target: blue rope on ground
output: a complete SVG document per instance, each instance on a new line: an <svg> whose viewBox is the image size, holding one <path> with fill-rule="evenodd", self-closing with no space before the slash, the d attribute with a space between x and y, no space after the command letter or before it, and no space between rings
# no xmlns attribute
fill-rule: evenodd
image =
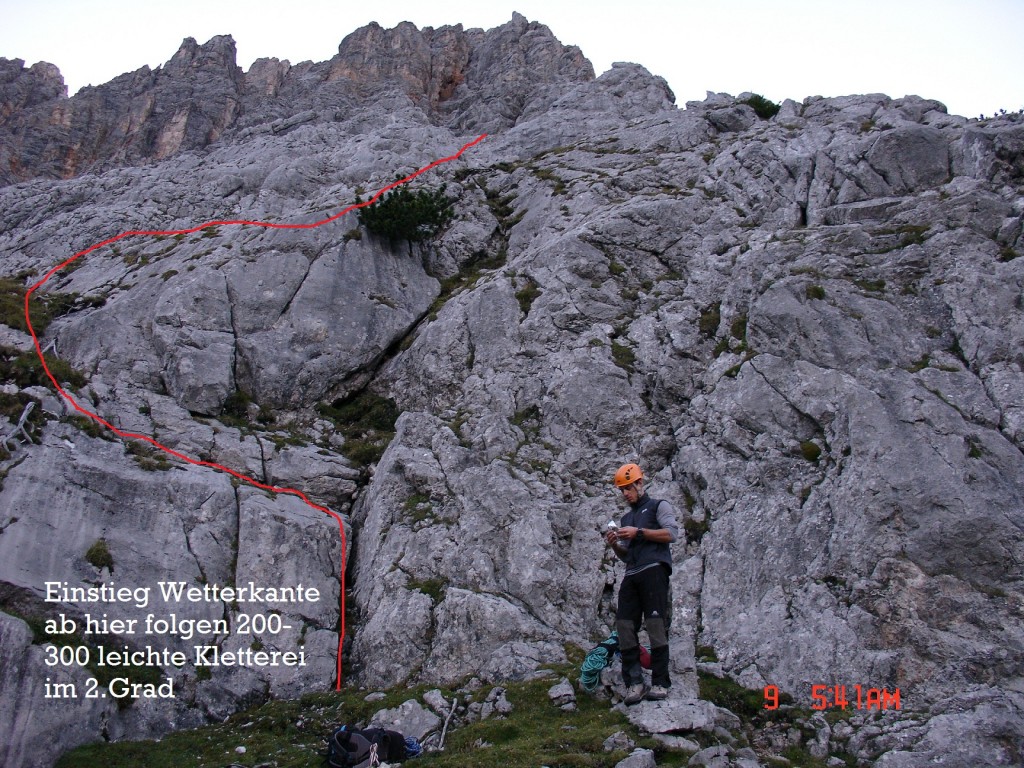
<svg viewBox="0 0 1024 768"><path fill-rule="evenodd" d="M423 749L417 740L411 737L406 737L405 741L407 753L407 758L412 758L417 757L422 754Z"/></svg>

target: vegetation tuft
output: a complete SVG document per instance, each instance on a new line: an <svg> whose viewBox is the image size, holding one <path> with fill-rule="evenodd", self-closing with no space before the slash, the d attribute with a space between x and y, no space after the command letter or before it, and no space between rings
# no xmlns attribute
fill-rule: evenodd
<svg viewBox="0 0 1024 768"><path fill-rule="evenodd" d="M699 544L704 536L710 529L710 523L707 517L697 520L691 517L686 517L683 522L684 531L687 543L692 543Z"/></svg>
<svg viewBox="0 0 1024 768"><path fill-rule="evenodd" d="M359 221L369 232L387 238L393 243L399 241L420 242L431 238L444 228L453 217L453 200L444 195L444 187L435 191L421 190L413 191L404 184L389 191L371 205L358 209ZM357 195L356 204L363 202Z"/></svg>
<svg viewBox="0 0 1024 768"><path fill-rule="evenodd" d="M168 458L168 454L144 442L132 440L125 443L125 450L142 469L148 471L164 471L172 469L174 465Z"/></svg>
<svg viewBox="0 0 1024 768"><path fill-rule="evenodd" d="M34 386L42 386L52 389L52 385L35 351L22 352L10 347L0 346L0 381L13 382L20 388ZM85 376L71 367L69 363L45 353L44 357L51 372L58 382L67 383L76 388L84 387L87 382Z"/></svg>
<svg viewBox="0 0 1024 768"><path fill-rule="evenodd" d="M348 459L358 464L369 465L379 461L395 433L395 424L400 413L395 401L365 390L346 398L339 398L329 405L325 404L318 406L319 413L332 421L345 438L341 451Z"/></svg>
<svg viewBox="0 0 1024 768"><path fill-rule="evenodd" d="M410 590L418 591L430 597L434 604L438 604L444 600L449 583L447 579L439 577L424 579L410 579L407 585Z"/></svg>
<svg viewBox="0 0 1024 768"><path fill-rule="evenodd" d="M106 568L113 573L114 566L114 560L105 539L101 538L92 544L85 554L85 559L92 565L98 569Z"/></svg>
<svg viewBox="0 0 1024 768"><path fill-rule="evenodd" d="M492 255L481 249L475 252L469 261L465 263L457 274L441 280L441 291L431 306L429 312L430 319L436 319L437 313L451 297L461 290L471 287L483 276L484 271L497 269L505 265L507 261L507 250L501 249Z"/></svg>
<svg viewBox="0 0 1024 768"><path fill-rule="evenodd" d="M714 337L717 332L721 320L720 307L720 303L717 302L701 311L699 323L699 329L702 335L709 339Z"/></svg>
<svg viewBox="0 0 1024 768"><path fill-rule="evenodd" d="M29 403L35 402L36 404L26 418L23 428L33 441L38 441L43 426L48 420L46 413L39 405L39 401L24 393L19 392L15 394L0 393L0 418L5 418L14 424L18 422ZM3 457L4 449L0 445L0 457Z"/></svg>
<svg viewBox="0 0 1024 768"><path fill-rule="evenodd" d="M38 336L42 336L46 331L53 320L74 310L103 305L104 299L98 297L85 299L76 293L45 293L36 291L29 302L29 315L33 328ZM25 320L24 305L27 288L21 280L14 278L0 278L0 323L27 333L29 329Z"/></svg>
<svg viewBox="0 0 1024 768"><path fill-rule="evenodd" d="M614 363L628 373L633 373L635 369L636 355L632 348L613 340L611 344L612 358Z"/></svg>
<svg viewBox="0 0 1024 768"><path fill-rule="evenodd" d="M816 463L820 458L822 451L821 447L815 442L809 440L801 442L800 447L800 453L803 458L809 462Z"/></svg>
<svg viewBox="0 0 1024 768"><path fill-rule="evenodd" d="M243 430L253 427L249 412L250 405L254 402L249 393L237 390L227 397L222 407L219 419L224 424ZM276 421L276 417L272 409L265 405L260 405L255 420L264 427L268 427ZM294 439L289 441L294 443Z"/></svg>
<svg viewBox="0 0 1024 768"><path fill-rule="evenodd" d="M542 415L539 408L535 403L515 412L511 418L510 423L522 430L527 440L534 440L540 433L542 422Z"/></svg>
<svg viewBox="0 0 1024 768"><path fill-rule="evenodd" d="M750 690L727 678L721 678L702 672L698 672L699 694L700 698L711 702L718 706L728 709L745 721L773 720L780 716L777 710L769 710L765 708L766 699L762 690ZM792 697L780 691L779 699L780 703L788 705L792 703ZM712 656L715 650L711 649Z"/></svg>
<svg viewBox="0 0 1024 768"><path fill-rule="evenodd" d="M759 118L767 120L777 115L781 108L781 106L767 99L759 94L754 94L742 102L752 107Z"/></svg>
<svg viewBox="0 0 1024 768"><path fill-rule="evenodd" d="M532 279L528 279L525 286L517 291L515 296L524 315L528 315L533 303L542 293L538 285Z"/></svg>

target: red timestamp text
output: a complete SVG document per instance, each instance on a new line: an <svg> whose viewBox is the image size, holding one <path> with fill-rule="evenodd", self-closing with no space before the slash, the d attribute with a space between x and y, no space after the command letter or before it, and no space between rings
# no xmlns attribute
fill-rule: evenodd
<svg viewBox="0 0 1024 768"><path fill-rule="evenodd" d="M887 689L855 685L851 686L818 684L811 686L812 709L820 711L834 708L883 711L891 709L901 710L900 689L896 688L891 692ZM776 710L780 703L780 691L776 685L768 685L764 687L765 710Z"/></svg>

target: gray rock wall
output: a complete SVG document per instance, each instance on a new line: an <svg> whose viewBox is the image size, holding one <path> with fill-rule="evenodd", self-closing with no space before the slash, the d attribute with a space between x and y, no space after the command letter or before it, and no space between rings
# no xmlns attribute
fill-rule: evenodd
<svg viewBox="0 0 1024 768"><path fill-rule="evenodd" d="M637 65L620 64L596 79L582 55L520 16L494 31L368 27L346 38L332 62L295 65L268 59L237 73L228 37L183 48L162 71L124 76L170 88L190 61L217 97L187 108L118 155L99 147L77 166L38 163L26 138L9 144L24 167L0 191L3 274L42 274L78 251L126 230L185 229L216 219L314 223L490 130L493 134L462 158L416 181L456 196L457 219L433 244L395 248L359 229L355 214L308 231L228 224L183 236L121 238L56 274L46 290L83 294L90 304L54 321L44 341L89 378L75 396L119 428L153 435L177 452L235 469L266 485L296 488L347 517L352 611L346 679L369 685L516 678L606 636L621 568L606 552L599 531L622 510L608 480L621 462L640 461L656 494L675 504L689 539L675 545L673 659L680 686L691 690L694 646L713 647L724 673L754 689L773 683L808 707L814 683L901 689L904 713L889 713L896 725L851 736L863 758L908 767L950 754L951 764L995 765L1023 745L1021 575L1024 493L1023 124L1013 117L970 123L925 98L871 95L786 102L777 116L764 121L740 98L718 93L678 110L665 83ZM41 444L17 446L3 462L0 581L38 592L41 580L315 581L325 596L276 642L306 649L311 665L297 672L182 673L182 699L114 713L99 707L61 747L96 737L104 721L112 738L136 736L223 715L267 695L292 695L332 683L338 627L338 523L287 495L272 495L187 463L153 468L154 457L82 433L52 401ZM352 438L321 417L322 407L365 388L394 400L402 412L389 448L374 467L359 467L339 453ZM0 743L30 744L24 711L71 719L38 691L40 647L17 618L4 619L2 689L31 703L4 713ZM89 93L54 103L55 73L6 64L2 131L24 138L43 108L73 110ZM96 569L84 552L102 537L115 561L112 575ZM225 409L241 393L254 400L239 425ZM60 141L76 142L73 118ZM212 612L238 618L230 604Z"/></svg>
<svg viewBox="0 0 1024 768"><path fill-rule="evenodd" d="M376 615L415 599L422 631L403 650L412 679L448 679L418 660L460 634L459 659L482 674L505 638L466 619L444 628L447 604L420 586L434 579L488 596L495 588L478 574L505 574L504 594L530 605L534 625L519 631L544 656L541 628L556 627L585 646L610 619L601 591L615 581L595 532L618 508L606 483L617 462L636 458L656 474L655 489L710 529L676 556L681 631L714 648L733 677L754 688L775 683L809 704L811 685L842 680L900 691L922 711L958 710L957 726L917 730L908 764L943 751L930 741L983 728L991 705L1020 722L1019 680L1022 465L1016 414L1020 391L1020 181L1011 158L991 158L990 177L960 170L967 143L965 123L922 99L853 98L807 102L799 114L728 131L715 127L716 99L621 126L598 143L591 138L479 173L480 183L500 195L515 194L508 263L453 299L382 374L405 407L431 415L426 427L401 430L356 513L374 542L372 555L360 544L355 594ZM354 646L368 679L399 680L401 673L373 658L378 631L372 618ZM573 140L563 116L538 117L530 134ZM988 765L1002 760L998 739L956 751ZM487 145L500 156L504 140L520 159L519 127ZM528 308L511 303L528 286L535 295ZM881 738L864 747L875 755L895 746ZM474 502L452 513L450 497Z"/></svg>

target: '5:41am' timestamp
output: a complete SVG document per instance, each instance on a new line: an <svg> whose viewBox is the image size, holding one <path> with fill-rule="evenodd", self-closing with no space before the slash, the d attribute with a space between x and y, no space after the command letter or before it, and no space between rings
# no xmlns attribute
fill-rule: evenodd
<svg viewBox="0 0 1024 768"><path fill-rule="evenodd" d="M847 709L851 708L882 711L892 709L899 711L901 705L899 687L892 692L887 689L882 689L857 685L851 686L818 684L811 686L812 709L820 711L835 708ZM779 708L780 691L776 685L768 685L764 687L765 709L772 710Z"/></svg>

